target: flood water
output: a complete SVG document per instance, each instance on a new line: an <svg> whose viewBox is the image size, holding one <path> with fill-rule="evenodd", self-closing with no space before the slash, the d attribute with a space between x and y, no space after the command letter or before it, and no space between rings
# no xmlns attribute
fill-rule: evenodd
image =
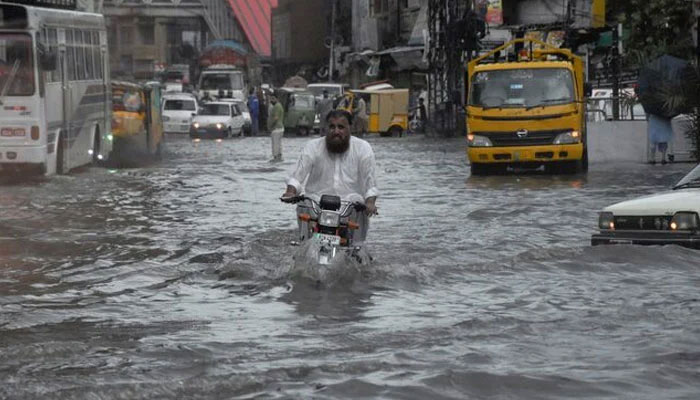
<svg viewBox="0 0 700 400"><path fill-rule="evenodd" d="M470 177L462 139L370 138L376 154L381 195L368 238L372 265L353 268L331 284L316 287L293 271L294 208L277 200L306 138L284 138L284 163L270 163L269 137L195 142L183 137L169 136L163 161L140 169L87 168L67 176L2 181L0 194L0 398L17 399L175 399L283 398L520 399L697 399L700 392L700 252L679 247L590 247L599 209L616 201L665 190L691 169L692 165L592 164L587 176L517 175Z"/></svg>

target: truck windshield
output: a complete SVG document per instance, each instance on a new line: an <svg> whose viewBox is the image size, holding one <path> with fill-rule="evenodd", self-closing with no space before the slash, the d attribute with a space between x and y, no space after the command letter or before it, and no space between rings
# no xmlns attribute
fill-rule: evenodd
<svg viewBox="0 0 700 400"><path fill-rule="evenodd" d="M574 90L573 77L570 71L564 68L530 68L526 69L518 69L483 71L475 74L472 82L469 99L469 105L486 108L505 107L532 107L572 103L574 99Z"/></svg>
<svg viewBox="0 0 700 400"><path fill-rule="evenodd" d="M202 76L201 88L204 90L243 90L243 76L239 73L207 73Z"/></svg>
<svg viewBox="0 0 700 400"><path fill-rule="evenodd" d="M35 93L33 57L31 36L27 34L11 33L0 33L0 96L29 96Z"/></svg>

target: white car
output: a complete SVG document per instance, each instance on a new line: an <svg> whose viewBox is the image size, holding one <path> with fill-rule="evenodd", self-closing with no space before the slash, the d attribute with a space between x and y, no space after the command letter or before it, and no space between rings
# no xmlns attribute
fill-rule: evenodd
<svg viewBox="0 0 700 400"><path fill-rule="evenodd" d="M171 133L187 133L189 132L193 117L197 114L198 107L198 103L196 99L193 95L182 93L177 94L167 94L163 96L162 116L164 132Z"/></svg>
<svg viewBox="0 0 700 400"><path fill-rule="evenodd" d="M216 101L203 104L194 118L190 127L189 134L191 138L210 137L224 138L235 136L241 136L244 123L244 119L238 105L232 102L220 101Z"/></svg>
<svg viewBox="0 0 700 400"><path fill-rule="evenodd" d="M622 202L606 207L600 212L598 226L601 232L593 235L591 239L592 245L605 244L676 244L693 248L700 249L700 163L684 177L669 191Z"/></svg>
<svg viewBox="0 0 700 400"><path fill-rule="evenodd" d="M229 98L220 98L219 101L226 102L231 102L237 105L242 114L244 120L243 131L246 134L250 134L251 129L252 125L252 121L250 113L247 104L247 102L239 99Z"/></svg>

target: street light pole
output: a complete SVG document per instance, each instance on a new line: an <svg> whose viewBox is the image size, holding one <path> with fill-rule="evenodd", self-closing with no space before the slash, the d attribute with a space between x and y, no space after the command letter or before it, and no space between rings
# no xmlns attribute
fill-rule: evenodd
<svg viewBox="0 0 700 400"><path fill-rule="evenodd" d="M334 63L335 41L335 31L336 9L336 0L332 0L331 24L330 45L329 65L328 74L328 82L332 82L333 80Z"/></svg>

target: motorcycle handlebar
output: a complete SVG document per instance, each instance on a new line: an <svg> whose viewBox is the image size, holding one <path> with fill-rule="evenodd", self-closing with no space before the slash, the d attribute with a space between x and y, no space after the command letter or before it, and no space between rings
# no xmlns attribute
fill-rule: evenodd
<svg viewBox="0 0 700 400"><path fill-rule="evenodd" d="M313 203L314 207L320 209L320 205L319 202L313 199L302 194L303 195L298 195L290 197L280 197L281 201L286 203L295 204L305 200L309 200ZM350 203L346 202L342 202L346 204L346 211L350 207L354 207L355 211L360 212L366 210L366 205L362 203L358 202L354 202Z"/></svg>

